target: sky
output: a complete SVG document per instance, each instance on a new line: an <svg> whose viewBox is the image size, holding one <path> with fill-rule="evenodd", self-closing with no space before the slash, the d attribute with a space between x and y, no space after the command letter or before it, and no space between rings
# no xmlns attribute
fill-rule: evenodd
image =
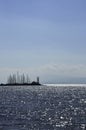
<svg viewBox="0 0 86 130"><path fill-rule="evenodd" d="M37 76L39 76L42 83L67 83L65 82L72 83L86 83L86 27L86 0L0 0L0 82L6 82L6 80L7 76L11 73L18 73L16 72L28 74L31 78L31 80L35 80Z"/></svg>

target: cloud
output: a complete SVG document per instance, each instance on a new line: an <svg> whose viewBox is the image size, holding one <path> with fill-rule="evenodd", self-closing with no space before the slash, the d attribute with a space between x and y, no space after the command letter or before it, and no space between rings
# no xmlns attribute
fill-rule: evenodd
<svg viewBox="0 0 86 130"><path fill-rule="evenodd" d="M53 80L69 78L82 78L84 77L85 79L86 75L86 66L82 64L76 64L78 65L70 64L72 65L64 64L56 64L52 63L54 64L49 64L38 67L32 68L34 67L30 68L0 68L0 80L3 81L5 80L6 81L7 76L10 74L19 72L20 74L23 73L27 74L32 78L30 79L35 80L37 76L41 76L40 77L42 81L47 81L52 80L53 82Z"/></svg>
<svg viewBox="0 0 86 130"><path fill-rule="evenodd" d="M86 77L86 66L84 65L79 65L81 64L75 65L61 64L48 64L50 65L46 65L39 68L40 72L47 74L55 75L60 76L77 77Z"/></svg>

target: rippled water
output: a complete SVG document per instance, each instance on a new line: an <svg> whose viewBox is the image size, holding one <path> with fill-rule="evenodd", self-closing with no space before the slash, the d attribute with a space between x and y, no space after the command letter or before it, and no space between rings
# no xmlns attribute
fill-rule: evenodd
<svg viewBox="0 0 86 130"><path fill-rule="evenodd" d="M86 128L86 87L82 85L82 86L77 87L71 86L69 87L63 86L59 85L61 86L47 86L6 86L0 87L0 130L85 130Z"/></svg>

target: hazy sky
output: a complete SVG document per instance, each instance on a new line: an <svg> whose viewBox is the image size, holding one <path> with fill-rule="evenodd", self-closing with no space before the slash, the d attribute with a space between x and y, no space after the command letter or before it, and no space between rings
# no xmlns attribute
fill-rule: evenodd
<svg viewBox="0 0 86 130"><path fill-rule="evenodd" d="M15 72L19 71L20 73L24 72L29 74L33 80L36 76L40 76L40 80L43 82L57 82L59 81L64 82L67 80L73 80L71 79L81 82L86 78L86 0L0 0L0 82L3 82L9 74Z"/></svg>

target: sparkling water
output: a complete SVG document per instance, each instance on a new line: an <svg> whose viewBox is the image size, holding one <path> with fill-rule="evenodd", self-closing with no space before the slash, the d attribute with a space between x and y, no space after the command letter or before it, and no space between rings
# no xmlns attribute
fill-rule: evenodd
<svg viewBox="0 0 86 130"><path fill-rule="evenodd" d="M31 86L0 86L0 130L85 130L86 128L86 85L81 84L77 85L68 85L64 84L64 85L59 84L61 85L57 85Z"/></svg>

